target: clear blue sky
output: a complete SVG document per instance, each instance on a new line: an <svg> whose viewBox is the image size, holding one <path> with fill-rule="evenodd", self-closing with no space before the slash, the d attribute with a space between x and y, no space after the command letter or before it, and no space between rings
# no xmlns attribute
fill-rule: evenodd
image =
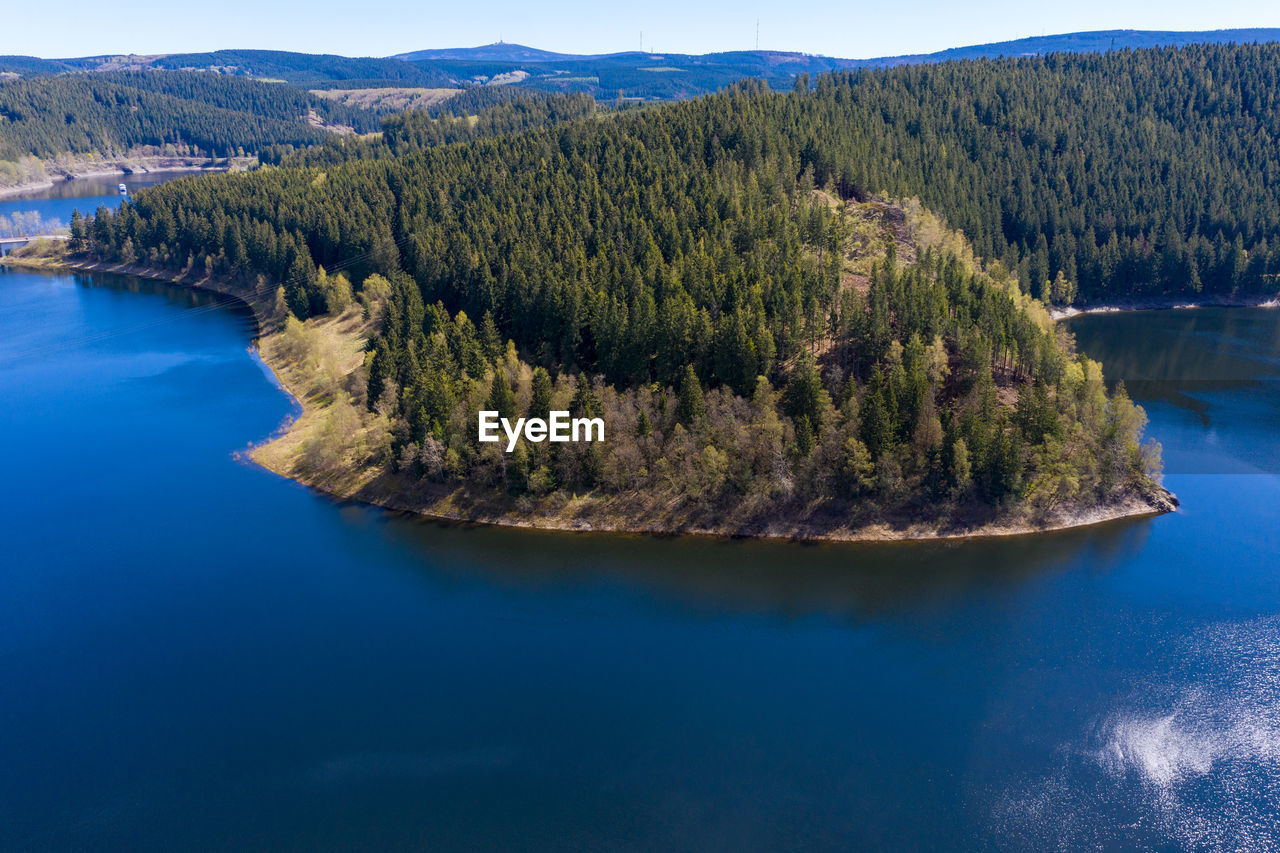
<svg viewBox="0 0 1280 853"><path fill-rule="evenodd" d="M558 51L590 53L637 49L642 31L646 50L691 53L752 48L759 18L760 47L852 57L928 52L948 47L1072 31L1121 28L1190 30L1247 27L1280 27L1280 3L1275 0L1219 0L1211 3L1182 0L1069 0L1063 3L1040 3L1023 0L809 0L647 0L629 4L579 0L485 0L474 2L427 0L312 0L306 3L282 3L271 0L217 0L207 3L174 4L173 0L59 0L40 14L28 12L0 23L0 54L25 54L52 57L105 54L185 52L226 48L267 48L364 56L382 56L424 48L470 46L502 40Z"/></svg>

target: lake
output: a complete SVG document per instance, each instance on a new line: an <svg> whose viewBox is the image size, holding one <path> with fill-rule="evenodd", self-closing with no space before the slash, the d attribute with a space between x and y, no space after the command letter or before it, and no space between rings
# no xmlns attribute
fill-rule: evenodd
<svg viewBox="0 0 1280 853"><path fill-rule="evenodd" d="M0 230L6 220L11 221L15 215L26 218L35 213L46 226L69 225L73 212L78 209L81 214L93 214L101 204L114 209L121 201L118 185L123 183L130 192L196 173L189 171L156 171L123 175L86 177L70 181L56 180L51 187L0 198Z"/></svg>
<svg viewBox="0 0 1280 853"><path fill-rule="evenodd" d="M558 534L441 525L329 500L237 457L289 417L293 406L250 350L252 318L215 297L134 278L0 271L0 421L6 477L0 500L0 849L846 850L851 848L998 849L1143 846L1159 849L1278 849L1280 800L1280 310L1220 309L1084 316L1070 322L1084 349L1106 362L1146 407L1182 509L1175 515L1002 541L850 546Z"/></svg>

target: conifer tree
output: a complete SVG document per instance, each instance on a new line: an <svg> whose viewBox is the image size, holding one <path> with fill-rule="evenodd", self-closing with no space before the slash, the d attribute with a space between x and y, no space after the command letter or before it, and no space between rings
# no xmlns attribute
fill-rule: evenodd
<svg viewBox="0 0 1280 853"><path fill-rule="evenodd" d="M533 370L531 382L531 394L527 416L547 418L552 405L553 385L549 375L545 368L539 366Z"/></svg>
<svg viewBox="0 0 1280 853"><path fill-rule="evenodd" d="M678 403L676 412L677 420L688 427L696 425L705 415L705 402L701 383L691 365L686 365L682 374L678 391Z"/></svg>
<svg viewBox="0 0 1280 853"><path fill-rule="evenodd" d="M513 421L517 418L516 399L504 370L498 369L494 373L491 383L489 395L486 402L486 409L499 412L499 417Z"/></svg>

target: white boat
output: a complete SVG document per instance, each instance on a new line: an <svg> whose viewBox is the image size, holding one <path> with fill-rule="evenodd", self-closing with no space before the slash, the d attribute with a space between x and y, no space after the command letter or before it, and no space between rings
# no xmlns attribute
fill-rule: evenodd
<svg viewBox="0 0 1280 853"><path fill-rule="evenodd" d="M118 190L121 195L127 195L128 191L127 186L123 183L118 184Z"/></svg>

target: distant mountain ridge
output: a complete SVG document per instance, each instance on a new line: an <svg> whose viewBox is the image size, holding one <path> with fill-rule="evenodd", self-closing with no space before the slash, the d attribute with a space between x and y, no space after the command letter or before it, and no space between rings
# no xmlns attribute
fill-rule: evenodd
<svg viewBox="0 0 1280 853"><path fill-rule="evenodd" d="M1170 47L1207 43L1263 43L1280 41L1280 28L1246 28L1199 31L1123 30L1087 31L1027 38L952 48L926 54L916 54L856 60L859 65L874 67L969 59L1029 56L1060 52L1102 52L1110 50Z"/></svg>
<svg viewBox="0 0 1280 853"><path fill-rule="evenodd" d="M956 47L930 53L894 55L860 59L829 57L792 51L750 50L701 54L659 54L637 51L596 54L570 54L553 52L514 43L498 42L471 48L428 49L398 54L388 58L410 61L524 62L533 63L596 60L609 60L639 64L657 58L703 59L755 57L764 60L800 62L817 60L835 63L837 67L876 67L967 59L1028 56L1059 52L1100 52L1109 50L1161 47L1205 43L1258 43L1280 41L1280 28L1239 28L1197 31L1147 30L1125 29L1075 32Z"/></svg>
<svg viewBox="0 0 1280 853"><path fill-rule="evenodd" d="M1110 30L1052 35L952 48L932 53L858 59L769 50L730 51L697 55L632 51L603 54L565 54L504 42L475 47L420 50L384 58L352 57L265 50L218 50L204 53L102 56L58 59L0 55L0 79L81 72L168 70L192 70L281 82L306 89L414 87L423 88L458 88L504 85L551 92L587 93L598 99L642 101L683 99L715 91L745 78L759 78L775 89L789 88L800 74L816 75L833 71L986 58L1030 56L1056 52L1087 52L1211 43L1280 42L1280 27L1200 31Z"/></svg>
<svg viewBox="0 0 1280 853"><path fill-rule="evenodd" d="M602 55L586 55L557 53L517 44L499 41L491 44L468 48L453 48L427 49L396 55L388 58L409 61L438 61L445 60L490 62L495 61L532 62L590 59L598 58Z"/></svg>
<svg viewBox="0 0 1280 853"><path fill-rule="evenodd" d="M833 71L934 63L947 61L1032 56L1060 52L1076 53L1214 43L1280 42L1280 27L1201 31L1109 30L1050 35L952 48L932 53L853 59L775 50L730 51L697 55L632 51L604 54L564 54L503 42L478 47L415 51L390 57L420 67L458 74L459 85L511 83L527 88L561 92L585 91L599 98L622 98L632 100L678 99L704 94L747 77L764 79L772 88L788 88L799 74L816 75Z"/></svg>

